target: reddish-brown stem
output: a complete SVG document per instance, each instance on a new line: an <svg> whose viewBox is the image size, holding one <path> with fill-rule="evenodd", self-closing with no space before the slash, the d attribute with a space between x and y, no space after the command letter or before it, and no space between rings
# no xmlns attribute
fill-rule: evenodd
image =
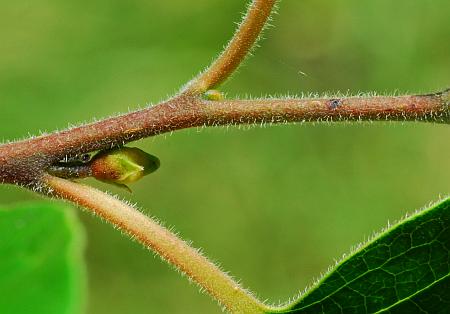
<svg viewBox="0 0 450 314"><path fill-rule="evenodd" d="M449 121L449 113L448 103L443 102L439 95L422 95L424 96L374 97L326 98L310 99L285 99L237 100L204 103L203 108L205 123L207 125L239 124L248 123L312 122L319 121L380 121L384 120L393 121L430 121L444 123Z"/></svg>
<svg viewBox="0 0 450 314"><path fill-rule="evenodd" d="M234 36L222 53L206 70L193 80L186 85L185 92L195 94L199 94L204 92L219 85L227 79L239 66L257 41L260 36L261 32L266 24L277 0L253 0L243 20Z"/></svg>
<svg viewBox="0 0 450 314"><path fill-rule="evenodd" d="M209 126L229 124L243 124L265 122L292 122L330 120L328 121L357 120L404 120L427 121L443 123L448 122L449 104L443 98L441 93L429 95L386 97L381 96L373 97L366 97L299 99L294 98L280 99L233 100L215 101L208 101L195 98L177 98L157 106L58 133L0 146L0 156L12 155L18 157L29 157L34 154L56 155L58 159L65 155L102 149L170 131L199 126Z"/></svg>
<svg viewBox="0 0 450 314"><path fill-rule="evenodd" d="M428 95L408 96L393 96L303 99L273 99L208 101L192 96L180 96L154 107L61 132L0 146L0 182L18 183L23 182L27 183L36 177L36 171L43 170L65 156L80 153L109 148L142 138L162 133L191 127L236 124L317 121L377 120L406 121L427 121L441 123L449 123L449 107L448 90L447 92Z"/></svg>

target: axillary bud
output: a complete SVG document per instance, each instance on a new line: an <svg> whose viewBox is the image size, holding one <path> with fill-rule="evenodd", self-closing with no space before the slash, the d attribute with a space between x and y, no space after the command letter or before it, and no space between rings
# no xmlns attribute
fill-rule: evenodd
<svg viewBox="0 0 450 314"><path fill-rule="evenodd" d="M102 151L95 155L91 161L91 165L92 176L97 179L104 182L122 185L125 185L136 182L145 176L156 171L160 167L160 162L158 158L137 148L122 147L115 149Z"/></svg>

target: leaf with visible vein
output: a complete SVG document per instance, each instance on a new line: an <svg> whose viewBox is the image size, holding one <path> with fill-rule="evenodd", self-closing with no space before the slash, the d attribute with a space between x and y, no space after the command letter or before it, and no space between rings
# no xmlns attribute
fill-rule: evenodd
<svg viewBox="0 0 450 314"><path fill-rule="evenodd" d="M0 207L0 313L5 314L39 313L52 314L67 314L84 312L85 274L85 266L82 258L84 243L83 230L72 208L62 205L46 202L28 203L13 207Z"/></svg>
<svg viewBox="0 0 450 314"><path fill-rule="evenodd" d="M450 313L450 199L446 200L418 213L387 230L337 266L304 296L277 312L286 313L421 313Z"/></svg>

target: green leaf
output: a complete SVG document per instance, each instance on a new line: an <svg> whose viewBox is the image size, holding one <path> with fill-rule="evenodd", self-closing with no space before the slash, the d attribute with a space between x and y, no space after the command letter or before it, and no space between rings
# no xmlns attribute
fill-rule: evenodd
<svg viewBox="0 0 450 314"><path fill-rule="evenodd" d="M430 208L418 213L389 229L339 264L303 297L277 312L308 313L450 313L450 198Z"/></svg>
<svg viewBox="0 0 450 314"><path fill-rule="evenodd" d="M72 208L54 203L41 202L24 204L13 207L0 207L0 313L5 314L38 313L52 314L71 313L79 313L84 311L85 285L85 268L82 256L84 245L84 233Z"/></svg>

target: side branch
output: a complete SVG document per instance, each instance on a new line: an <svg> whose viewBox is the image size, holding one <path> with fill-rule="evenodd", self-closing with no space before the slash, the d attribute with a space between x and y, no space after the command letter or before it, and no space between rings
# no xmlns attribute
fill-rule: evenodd
<svg viewBox="0 0 450 314"><path fill-rule="evenodd" d="M202 73L196 78L187 84L184 92L192 94L200 94L219 85L227 79L238 67L249 53L252 48L259 38L262 31L268 20L277 0L253 0L253 1L234 36L220 56L213 62L211 66Z"/></svg>
<svg viewBox="0 0 450 314"><path fill-rule="evenodd" d="M49 194L72 202L86 208L137 240L146 247L157 253L161 257L195 282L229 311L233 313L264 313L268 308L245 290L229 276L224 273L215 265L188 244L150 218L146 216L136 209L122 202L117 199L94 188L63 179L50 176L46 176L42 179L50 192Z"/></svg>

